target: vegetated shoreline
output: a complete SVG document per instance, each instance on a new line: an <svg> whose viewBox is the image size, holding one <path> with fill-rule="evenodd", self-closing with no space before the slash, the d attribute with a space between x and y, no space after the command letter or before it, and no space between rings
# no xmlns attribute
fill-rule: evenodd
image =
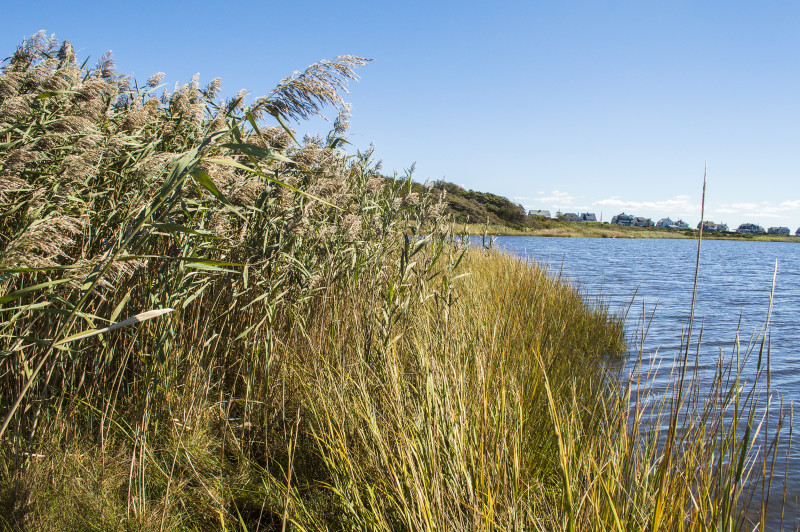
<svg viewBox="0 0 800 532"><path fill-rule="evenodd" d="M425 185L414 182L410 185L415 192L422 193L428 190L443 193L446 206L456 223L456 230L469 235L567 237L613 238L651 238L696 239L698 234L697 229L675 230L653 227L629 227L600 222L580 222L549 218L526 214L522 205L514 203L508 198L491 193L468 190L449 182L438 180ZM732 232L719 233L704 231L703 239L716 240L768 241L777 242L800 242L800 237L793 236L744 234Z"/></svg>
<svg viewBox="0 0 800 532"><path fill-rule="evenodd" d="M577 222L555 221L547 227L539 228L517 228L496 224L483 225L479 224L466 224L466 233L472 236L488 235L493 236L526 236L549 237L605 238L658 239L697 239L699 230L672 230L660 228L626 227L596 222ZM800 243L800 237L776 235L749 235L738 233L719 233L703 232L703 240L759 241L764 242L785 242Z"/></svg>
<svg viewBox="0 0 800 532"><path fill-rule="evenodd" d="M0 242L0 398L0 527L21 529L242 530L294 528L310 530L645 529L651 530L752 528L745 505L756 483L773 471L749 437L761 379L740 387L737 365L721 363L714 402L698 402L700 382L684 364L677 393L686 393L685 404L664 393L643 407L636 398L650 394L646 373L623 380L616 363L626 348L622 321L540 266L495 252L463 248L447 215L442 190L417 191L408 177L389 181L380 175L368 151L353 158L341 150L348 118L338 94L364 60L347 56L317 63L283 81L267 96L246 107L241 98L220 101L216 80L202 90L196 80L158 98L158 75L141 86L116 73L109 55L92 68L77 60L71 45L40 34L22 43L0 73ZM325 103L343 110L328 138L297 139L285 123L312 115ZM748 430L724 423L732 411ZM669 426L666 446L658 428Z"/></svg>

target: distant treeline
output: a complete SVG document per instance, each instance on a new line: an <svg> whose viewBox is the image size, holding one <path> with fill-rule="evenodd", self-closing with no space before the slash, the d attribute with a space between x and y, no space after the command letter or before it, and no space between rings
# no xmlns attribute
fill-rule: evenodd
<svg viewBox="0 0 800 532"><path fill-rule="evenodd" d="M416 183L412 186L420 191L424 188L430 187L436 190L445 192L444 202L456 223L488 223L492 225L500 225L515 229L535 228L541 225L541 219L537 221L537 217L527 215L524 207L504 197L492 193L467 190L455 184L441 180L437 180L426 185Z"/></svg>

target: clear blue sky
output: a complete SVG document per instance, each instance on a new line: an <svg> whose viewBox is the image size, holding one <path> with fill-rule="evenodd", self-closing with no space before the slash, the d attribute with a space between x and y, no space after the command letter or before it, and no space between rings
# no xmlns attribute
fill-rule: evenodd
<svg viewBox="0 0 800 532"><path fill-rule="evenodd" d="M265 94L283 77L318 60L346 53L375 59L361 70L362 81L351 85L352 120L351 139L362 150L373 141L386 170L400 172L417 161L416 180L445 179L469 188L505 195L529 208L595 212L606 220L622 211L657 219L665 215L697 224L704 163L709 166L706 218L734 226L746 221L799 228L800 216L800 2L681 1L579 2L322 2L143 2L6 2L0 24L0 56L7 57L23 38L41 29L72 42L81 58L90 56L92 62L110 48L120 71L142 80L162 70L168 83L186 82L199 71L201 84L221 76L226 97L244 88L254 96ZM320 121L296 126L300 132L320 132Z"/></svg>

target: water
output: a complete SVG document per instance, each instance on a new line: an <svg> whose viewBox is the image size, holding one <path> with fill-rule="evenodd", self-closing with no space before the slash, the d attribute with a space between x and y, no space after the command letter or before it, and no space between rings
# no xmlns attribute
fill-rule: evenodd
<svg viewBox="0 0 800 532"><path fill-rule="evenodd" d="M663 390L689 320L695 273L697 242L693 240L531 237L498 237L494 244L505 252L546 264L551 272L573 280L589 298L601 297L618 314L627 314L629 336L641 338L643 328L649 327L644 342L631 341L637 351L641 346L643 366L652 363L662 368L654 383L654 391ZM698 363L711 372L719 356L733 353L738 329L742 352L750 340L762 334L768 316L773 277L777 260L772 312L767 336L770 346L773 405L780 400L800 404L800 243L728 241L707 240L702 243L694 331L692 345L696 346L697 334L702 325L702 339ZM796 436L791 446L785 436L778 454L780 462L777 472L783 473L783 461L788 459L787 513L788 529L800 528L800 442ZM745 377L752 381L755 369L753 362L745 370ZM772 516L768 529L778 529L778 516ZM782 484L777 495L782 496Z"/></svg>

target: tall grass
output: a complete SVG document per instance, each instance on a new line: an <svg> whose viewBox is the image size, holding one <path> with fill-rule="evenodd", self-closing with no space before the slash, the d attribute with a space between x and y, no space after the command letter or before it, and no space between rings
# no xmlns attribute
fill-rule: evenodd
<svg viewBox="0 0 800 532"><path fill-rule="evenodd" d="M772 453L778 428L759 426L759 382L743 388L735 367L720 366L709 401L701 399L699 379L686 379L685 401L646 403L648 379L624 379L620 362L625 346L622 322L540 267L491 252L462 249L442 215L442 197L412 193L409 179L384 179L369 151L352 156L343 151L347 116L340 94L364 59L348 57L318 63L280 82L269 95L245 106L243 96L219 102L217 80L202 90L196 81L157 96L158 75L143 86L117 75L107 55L94 68L76 63L71 46L40 34L26 41L4 65L0 81L0 397L0 523L11 529L226 529L255 530L384 529L615 530L734 529L747 524L747 499L769 470L754 467ZM299 141L287 123L319 112L324 104L342 111L330 136ZM663 446L663 426L672 426L676 444Z"/></svg>

